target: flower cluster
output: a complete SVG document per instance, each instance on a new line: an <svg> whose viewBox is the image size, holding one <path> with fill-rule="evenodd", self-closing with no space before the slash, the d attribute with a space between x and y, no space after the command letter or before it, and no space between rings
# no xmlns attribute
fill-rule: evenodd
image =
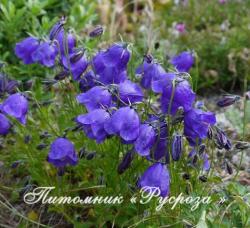
<svg viewBox="0 0 250 228"><path fill-rule="evenodd" d="M63 73L65 74L72 75L74 80L78 80L83 72L87 69L88 63L84 54L84 50L80 48L76 48L76 39L74 35L70 32L66 32L63 26L65 23L65 18L62 18L59 22L54 25L51 30L48 37L44 40L34 37L28 37L16 44L15 49L15 54L26 64L38 63L47 67L52 67L56 65L56 59L63 68Z"/></svg>
<svg viewBox="0 0 250 228"><path fill-rule="evenodd" d="M188 157L191 161L192 165L196 166L198 158L203 161L203 170L208 171L210 167L208 156L202 143L211 133L212 126L217 122L214 114L205 110L203 105L194 105L196 96L190 83L190 77L188 73L194 64L195 59L192 52L185 51L173 57L170 62L176 70L168 73L150 54L145 56L142 63L134 72L139 83L134 82L129 79L127 68L131 57L131 52L127 43L116 43L97 53L87 62L82 48L76 48L76 41L74 36L65 32L64 25L64 20L60 20L50 31L49 40L41 42L36 38L30 37L17 44L15 49L17 56L27 64L36 62L49 67L55 66L56 57L59 56L58 63L62 68L63 74L71 74L74 80L78 80L81 93L76 96L76 100L87 109L87 113L79 115L75 119L79 129L83 130L87 137L101 143L114 136L120 139L121 143L130 145L130 149L118 167L118 172L122 173L130 166L135 153L153 163L145 172L138 181L138 187L146 186L159 187L162 196L167 196L170 191L170 175L168 169L169 163L178 161L183 158L185 137L192 149ZM77 163L77 156L73 145L67 138L58 138L52 144L47 160L59 168ZM221 132L222 142L217 142L228 148L229 142L224 139ZM152 93L154 97L159 97L159 102L151 103Z"/></svg>

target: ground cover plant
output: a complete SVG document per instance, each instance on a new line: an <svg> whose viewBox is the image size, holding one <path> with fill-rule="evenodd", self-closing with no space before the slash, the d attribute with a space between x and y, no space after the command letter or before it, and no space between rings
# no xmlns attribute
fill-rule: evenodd
<svg viewBox="0 0 250 228"><path fill-rule="evenodd" d="M244 161L244 154L250 148L249 137L249 106L248 68L246 62L243 78L235 83L242 83L236 93L225 93L213 102L219 109L226 110L240 104L242 112L238 117L240 130L235 136L225 130L216 116L217 110L209 111L210 102L200 98L199 89L200 78L198 64L202 64L203 60L199 55L200 48L192 50L185 48L173 55L166 58L164 51L154 47L153 28L143 37L149 41L137 46L142 37L136 38L136 31L134 43L129 41L126 34L111 36L114 31L107 34L104 26L98 25L82 36L77 32L79 24L70 17L63 16L44 27L35 26L42 32L27 31L27 35L16 41L14 47L1 64L0 90L1 180L0 191L1 217L1 225L5 227L181 227L250 227L249 211L250 198L248 185L239 180L241 166ZM31 193L44 187L52 187L47 195L57 197L64 196L86 198L103 197L93 203L87 200L82 203L57 203L38 201L34 203ZM185 197L190 199L175 204L165 201L171 197ZM229 154L240 152L237 165L230 161ZM179 23L175 29L181 33L185 30L184 24ZM153 9L158 6L149 1L144 6ZM38 72L38 77L28 78L33 72ZM19 76L9 77L14 73L22 75L21 80L17 80ZM19 59L8 65L9 58ZM226 1L215 1L219 4L226 4ZM202 200L198 197L210 197ZM14 5L7 6L13 9ZM84 25L89 23L83 20ZM15 68L15 64L21 65Z"/></svg>

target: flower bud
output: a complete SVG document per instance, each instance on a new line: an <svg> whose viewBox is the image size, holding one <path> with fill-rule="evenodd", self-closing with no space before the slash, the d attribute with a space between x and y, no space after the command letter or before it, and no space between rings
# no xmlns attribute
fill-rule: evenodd
<svg viewBox="0 0 250 228"><path fill-rule="evenodd" d="M250 148L250 143L246 142L239 142L235 144L235 148L240 150L244 150Z"/></svg>
<svg viewBox="0 0 250 228"><path fill-rule="evenodd" d="M82 58L84 54L84 50L80 48L80 49L73 54L70 58L70 62L72 63L76 63L77 62Z"/></svg>
<svg viewBox="0 0 250 228"><path fill-rule="evenodd" d="M203 144L199 146L199 152L198 150L200 156L201 155L204 153L204 152L206 148L207 147Z"/></svg>
<svg viewBox="0 0 250 228"><path fill-rule="evenodd" d="M204 176L200 176L199 179L199 180L203 182L207 182L207 177L203 175Z"/></svg>
<svg viewBox="0 0 250 228"><path fill-rule="evenodd" d="M213 131L211 127L208 128L207 137L210 139L214 138L213 137Z"/></svg>
<svg viewBox="0 0 250 228"><path fill-rule="evenodd" d="M46 148L48 146L46 144L42 143L38 145L37 145L36 149L38 150L42 150Z"/></svg>
<svg viewBox="0 0 250 228"><path fill-rule="evenodd" d="M103 27L99 25L100 26L98 26L89 33L89 36L92 38L99 36L101 36L102 35L104 31Z"/></svg>
<svg viewBox="0 0 250 228"><path fill-rule="evenodd" d="M183 147L182 142L182 136L180 135L175 135L172 142L172 158L174 161L178 161L180 159L182 152Z"/></svg>
<svg viewBox="0 0 250 228"><path fill-rule="evenodd" d="M68 76L68 72L67 71L63 71L59 73L54 77L54 79L60 81L58 80L63 80Z"/></svg>
<svg viewBox="0 0 250 228"><path fill-rule="evenodd" d="M124 156L118 167L118 170L117 170L119 174L122 174L123 173L129 168L134 157L134 151L132 150L128 152L124 155Z"/></svg>
<svg viewBox="0 0 250 228"><path fill-rule="evenodd" d="M230 173L230 175L233 174L233 170L231 166L230 166L228 162L226 162L226 169L229 175Z"/></svg>
<svg viewBox="0 0 250 228"><path fill-rule="evenodd" d="M230 150L232 147L230 140L228 139L226 135L222 130L218 128L215 136L215 142L218 148L220 149L225 148L226 150Z"/></svg>
<svg viewBox="0 0 250 228"><path fill-rule="evenodd" d="M229 106L233 104L241 98L240 96L236 95L227 95L225 96L220 100L217 102L217 105L220 107L225 107Z"/></svg>

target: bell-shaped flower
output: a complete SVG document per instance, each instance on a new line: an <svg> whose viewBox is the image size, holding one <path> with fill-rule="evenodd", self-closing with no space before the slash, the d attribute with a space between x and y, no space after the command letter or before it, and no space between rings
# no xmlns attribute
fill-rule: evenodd
<svg viewBox="0 0 250 228"><path fill-rule="evenodd" d="M170 114L175 115L178 109L181 107L183 108L184 112L188 111L192 109L192 105L196 97L194 92L193 92L191 87L188 81L181 79L177 78L173 83L167 85L163 90L161 98L161 108L164 113L168 113L170 110Z"/></svg>
<svg viewBox="0 0 250 228"><path fill-rule="evenodd" d="M143 97L143 93L141 88L140 87L140 86L135 83L131 82L130 80L126 80L118 85L119 94L119 98L125 103L128 104L142 101Z"/></svg>
<svg viewBox="0 0 250 228"><path fill-rule="evenodd" d="M0 135L4 135L8 134L9 130L11 127L11 126L8 119L2 114L0 112Z"/></svg>
<svg viewBox="0 0 250 228"><path fill-rule="evenodd" d="M26 117L28 110L28 102L26 98L22 95L20 93L16 93L12 95L11 95L0 105L0 109L2 112L3 113L11 116L17 119L20 123L25 124L26 124Z"/></svg>
<svg viewBox="0 0 250 228"><path fill-rule="evenodd" d="M66 70L68 70L70 74L71 73L74 80L79 80L82 74L84 73L88 66L88 63L83 51L82 50L80 51L75 51L70 54L67 56L63 55L62 58L62 63Z"/></svg>
<svg viewBox="0 0 250 228"><path fill-rule="evenodd" d="M193 146L201 143L201 140L207 137L209 127L212 126L216 123L216 119L214 113L210 112L206 112L200 109L192 109L187 112L185 112L184 117L184 134L191 145Z"/></svg>
<svg viewBox="0 0 250 228"><path fill-rule="evenodd" d="M88 90L96 85L96 76L92 70L88 72L80 79L79 83L79 87L81 91L82 92L87 92Z"/></svg>
<svg viewBox="0 0 250 228"><path fill-rule="evenodd" d="M96 86L94 87L86 92L87 93L82 93L78 95L76 99L77 99L78 102L86 107L88 111L93 111L91 110L98 109L104 107L110 107L112 103L112 97L111 95L105 87L100 86Z"/></svg>
<svg viewBox="0 0 250 228"><path fill-rule="evenodd" d="M161 78L161 75L166 74L166 73L163 67L159 64L155 62L154 61L152 58L145 58L143 62L136 70L136 75L138 75L142 77L141 82L142 87L146 89L150 89L153 81L158 80Z"/></svg>
<svg viewBox="0 0 250 228"><path fill-rule="evenodd" d="M105 130L106 130L108 134L118 134L123 140L128 141L136 140L139 135L139 131L140 125L139 117L135 110L129 107L123 107L114 112L114 113L108 121L104 123Z"/></svg>
<svg viewBox="0 0 250 228"><path fill-rule="evenodd" d="M94 139L95 139L97 143L101 143L107 136L107 134L105 130L104 129L104 125L105 123L110 117L109 113L102 109L96 109L86 114L80 115L76 118L76 120L79 124L83 126L83 129L85 133L89 138Z"/></svg>
<svg viewBox="0 0 250 228"><path fill-rule="evenodd" d="M193 65L195 61L195 59L192 53L192 52L185 51L179 54L180 55L174 56L171 60L171 64L173 64L178 71L181 72L189 72L189 71Z"/></svg>
<svg viewBox="0 0 250 228"><path fill-rule="evenodd" d="M98 77L99 81L105 84L117 84L126 80L127 76L126 70L128 62L130 58L130 53L127 48L127 47L122 44L115 44L105 51L102 51L98 53L97 54L93 59L92 63L93 69L95 73Z"/></svg>
<svg viewBox="0 0 250 228"><path fill-rule="evenodd" d="M144 173L139 180L138 185L140 188L147 187L154 187L159 188L161 197L165 197L168 196L170 191L170 176L167 168L166 165L165 165L161 163L156 163L152 165L151 165Z"/></svg>
<svg viewBox="0 0 250 228"><path fill-rule="evenodd" d="M30 64L35 62L35 61L32 57L33 53L39 48L39 40L36 38L32 37L28 37L26 38L20 42L16 44L15 49L15 53L18 58L23 59L21 60L25 63L23 64Z"/></svg>
<svg viewBox="0 0 250 228"><path fill-rule="evenodd" d="M142 124L140 127L139 131L139 135L134 144L136 152L142 156L146 156L150 155L150 151L151 149L154 145L156 139L156 135L154 130L153 127L147 124Z"/></svg>
<svg viewBox="0 0 250 228"><path fill-rule="evenodd" d="M78 160L78 158L73 144L72 143L72 142L65 138L58 138L51 144L49 153L47 159L47 161L55 166L55 167L60 168L64 167L67 165L71 165L73 166L77 164Z"/></svg>
<svg viewBox="0 0 250 228"><path fill-rule="evenodd" d="M44 43L40 43L39 47L32 53L32 58L34 62L37 62L47 67L52 67L55 65L55 61L58 53L58 49L55 43L51 42L42 42Z"/></svg>

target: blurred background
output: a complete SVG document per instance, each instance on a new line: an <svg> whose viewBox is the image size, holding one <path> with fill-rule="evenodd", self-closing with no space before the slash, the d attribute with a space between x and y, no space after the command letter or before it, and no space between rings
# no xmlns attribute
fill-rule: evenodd
<svg viewBox="0 0 250 228"><path fill-rule="evenodd" d="M244 76L249 78L250 72L250 1L246 0L137 0L130 1L125 0L22 0L1 0L0 7L0 61L6 65L5 70L11 77L25 81L35 76L44 77L51 73L36 65L24 66L16 57L13 51L16 42L27 36L28 32L35 36L42 37L46 34L54 23L64 14L68 19L67 27L75 30L75 33L80 34L79 41L83 46L96 47L102 47L114 41L123 40L134 44L134 62L142 60L142 56L139 56L135 53L151 53L167 68L167 60L176 53L185 50L193 50L196 54L196 65L190 73L195 77L199 76L198 93L202 91L217 93L224 91L236 92L242 90L242 83ZM87 33L97 25L102 25L105 29L105 33L98 42L89 41Z"/></svg>

